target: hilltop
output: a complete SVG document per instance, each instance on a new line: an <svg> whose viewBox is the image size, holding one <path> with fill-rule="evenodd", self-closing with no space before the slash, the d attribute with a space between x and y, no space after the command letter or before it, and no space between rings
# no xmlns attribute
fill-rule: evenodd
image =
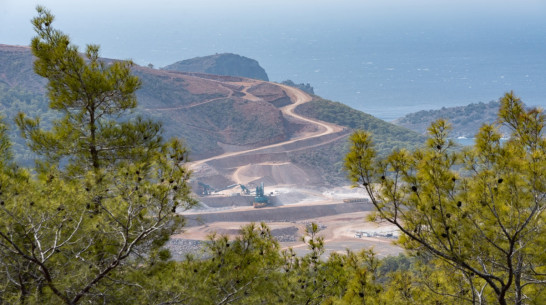
<svg viewBox="0 0 546 305"><path fill-rule="evenodd" d="M164 70L183 72L193 72L229 76L237 76L261 80L268 81L269 79L265 71L256 60L235 54L229 53L224 53L201 57L198 57L177 62L162 68Z"/></svg>

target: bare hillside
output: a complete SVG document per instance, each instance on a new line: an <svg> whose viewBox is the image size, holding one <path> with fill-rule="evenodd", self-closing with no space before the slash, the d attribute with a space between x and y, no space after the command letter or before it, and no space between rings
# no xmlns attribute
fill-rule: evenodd
<svg viewBox="0 0 546 305"><path fill-rule="evenodd" d="M354 126L344 122L349 117L359 120L362 113L347 107L328 108L311 101L313 97L294 87L249 78L188 72L178 72L135 66L132 71L142 80L142 87L137 93L139 104L136 114L152 117L162 122L167 136L175 136L184 139L190 151L190 160L196 160L194 178L222 187L234 183L246 183L264 181L271 185L307 184L317 186L343 185L347 182L340 166L345 152L347 138ZM32 66L33 57L28 47L0 45L0 91L1 111L10 119L19 111L42 116L45 127L55 117L55 113L47 110L47 99L45 95L45 81L34 74ZM374 118L376 123L364 126L369 132L389 135L389 142L377 144L382 147L410 145L415 138L408 138L399 128ZM16 140L17 156L27 156L23 142ZM297 106L305 106L304 111L294 112ZM13 128L13 137L17 140L17 131ZM330 112L331 116L321 116ZM32 163L32 155L27 158Z"/></svg>
<svg viewBox="0 0 546 305"><path fill-rule="evenodd" d="M167 136L176 136L184 139L190 151L190 168L193 172L193 185L197 199L203 203L201 211L191 211L196 217L210 221L204 227L216 225L219 219L239 226L244 215L251 215L254 221L283 220L302 222L297 224L283 224L278 230L285 241L298 240L305 223L323 219L325 228L331 225L330 238L341 241L338 246L345 247L347 242L354 244L350 247L360 247L367 244L353 236L358 228L346 227L343 215L365 212L369 206L343 201L355 197L362 199L362 195L347 189L329 193L334 187L349 184L339 166L346 149L347 138L354 128L364 128L373 133L388 135L389 142L378 145L410 145L415 138L407 137L408 131L375 119L372 124L356 125L345 121L348 117L355 122L369 116L345 106L315 103L312 96L294 87L240 77L160 70L135 66L133 72L142 80L142 86L137 95L139 106L136 114L154 117L162 122ZM32 73L32 55L27 47L0 46L0 100L2 113L11 119L19 111L42 116L45 124L55 118L55 113L47 110L47 99L45 95L45 82ZM252 209L253 194L241 196L242 186L252 187L265 182L265 193L274 195L270 206L260 211ZM213 196L218 200L199 196L203 183L217 190ZM197 218L195 230L204 231ZM221 210L228 210L239 207L224 214L213 214ZM24 144L15 147L24 154ZM397 252L396 248L387 247L387 252ZM385 241L372 241L380 245ZM13 128L14 139L17 133Z"/></svg>

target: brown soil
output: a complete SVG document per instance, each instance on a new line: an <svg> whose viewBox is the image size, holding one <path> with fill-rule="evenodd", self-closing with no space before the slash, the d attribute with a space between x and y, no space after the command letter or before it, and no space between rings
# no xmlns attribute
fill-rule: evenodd
<svg viewBox="0 0 546 305"><path fill-rule="evenodd" d="M353 251L358 251L364 249L373 249L379 256L396 255L404 250L394 244L395 239L384 237L355 237L356 231L377 232L390 232L395 230L392 226L367 222L365 219L370 212L363 211L346 214L334 215L310 219L301 219L296 221L286 222L267 222L268 226L275 232L274 236L282 236L281 243L282 248L287 248L292 247L298 254L302 255L308 252L307 245L301 240L305 233L305 228L309 223L314 222L324 229L320 231L319 236L323 236L325 240L326 256L333 252L346 252L347 248ZM230 222L217 222L211 223L201 226L188 228L180 234L173 237L177 238L195 240L205 240L213 233L228 235L232 239L239 234L239 229L250 222Z"/></svg>
<svg viewBox="0 0 546 305"><path fill-rule="evenodd" d="M226 202L238 200L226 196L240 195L235 191L223 191L220 196L225 196L226 205L211 204L212 210L201 210L191 213L184 213L190 225L185 232L174 237L183 239L204 240L214 232L235 237L240 227L252 221L257 222L264 221L274 230L285 233L280 240L283 247L293 247L300 255L306 252L306 245L301 240L305 233L305 226L312 222L316 222L324 229L320 232L325 239L327 253L341 252L347 249L358 250L371 247L380 255L396 255L403 250L393 244L394 239L385 237L355 237L357 230L372 233L388 231L394 232L394 228L367 222L365 218L371 209L370 205L343 203L339 200L328 198L316 189L309 188L310 185L320 185L320 179L312 169L301 167L291 161L289 153L318 147L346 137L348 132L336 125L304 117L293 113L296 106L311 101L311 96L298 89L277 84L275 89L269 84L262 82L252 88L249 84L237 83L245 88L244 92L263 98L280 91L284 92L293 102L280 108L285 118L293 123L312 126L301 130L290 139L280 142L255 148L237 150L231 147L229 152L209 158L190 163L190 167L201 181L208 179L218 181L218 175L236 184L256 185L260 182L266 182L266 194L281 189L289 191L276 197L280 206L255 209L245 203L235 204Z"/></svg>

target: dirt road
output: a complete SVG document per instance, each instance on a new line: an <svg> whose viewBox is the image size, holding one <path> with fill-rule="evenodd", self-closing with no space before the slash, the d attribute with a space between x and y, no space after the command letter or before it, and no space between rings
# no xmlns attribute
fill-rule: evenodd
<svg viewBox="0 0 546 305"><path fill-rule="evenodd" d="M312 221L318 224L323 228L318 234L324 238L325 243L326 257L332 252L345 253L347 249L354 251L365 249L373 248L375 253L382 257L390 255L397 255L404 250L394 244L395 239L381 236L357 237L354 234L359 231L364 231L371 234L376 233L394 232L397 230L392 225L384 224L378 224L365 221L370 212L357 212L353 213L322 217L314 219L304 219L292 222L269 222L268 225L273 231L292 228L298 231L293 237L292 241L280 241L282 249L293 248L299 255L303 255L309 252L308 245L301 239L304 234L306 225ZM184 233L174 236L178 238L197 240L206 240L209 235L215 232L221 234L225 234L233 238L239 234L242 226L249 224L249 222L215 222L203 226L186 228Z"/></svg>
<svg viewBox="0 0 546 305"><path fill-rule="evenodd" d="M252 152L256 152L297 142L338 132L342 130L342 127L332 124L304 117L299 115L294 112L295 108L300 105L308 102L312 100L311 96L300 90L289 86L277 84L276 85L281 87L291 99L293 103L280 108L284 115L295 118L295 119L307 122L318 126L318 131L309 133L296 138L274 144L264 146L252 149L226 153L216 156L188 163L189 168L193 170L197 169L199 165L206 163L210 161L244 154Z"/></svg>
<svg viewBox="0 0 546 305"><path fill-rule="evenodd" d="M395 230L391 227L380 226L364 221L369 212L352 212L325 217L309 218L302 216L300 220L293 222L282 222L268 221L268 225L277 230L297 230L296 234L289 236L291 240L282 242L283 247L292 247L301 255L308 251L306 245L300 239L307 223L314 222L321 224L324 228L319 234L325 238L327 253L336 252L343 252L347 249L355 250L372 247L381 255L392 255L401 252L400 248L392 244L393 240L380 237L371 237L355 238L356 231L379 232L385 230ZM227 153L189 163L189 168L198 172L207 162L252 153L259 153L265 150L340 132L344 129L339 126L299 115L295 113L296 106L312 101L311 96L298 89L283 85L277 84L290 98L292 103L279 109L285 116L317 126L316 130L300 134L296 137L282 142L251 149ZM286 186L292 190L301 193L310 192L308 198L313 198L313 200L296 203L297 207L306 207L310 209L319 209L333 204L342 203L342 200L330 198L319 192L303 189L297 189L297 185L306 184L303 180L304 175L298 176L298 169L291 162L283 160L241 164L231 169L230 179L237 184L243 184L261 178L264 173L278 174L279 171L287 171L292 178L299 179L298 184ZM238 234L238 229L247 222L225 221L208 223L198 226L187 228L185 232L174 238L205 240L208 234L215 232L232 235ZM239 207L216 211L210 211L216 213L242 213L255 210L252 206L237 206ZM208 211L188 211L181 213L187 217L194 217ZM270 207L280 213L293 210L290 206ZM325 144L321 141L321 144L302 144L297 150ZM244 86L244 93L248 95L249 84L238 83L239 86ZM326 142L339 139L335 136L335 139L325 139ZM278 181L286 181L287 179L274 179ZM282 186L278 184L269 189Z"/></svg>

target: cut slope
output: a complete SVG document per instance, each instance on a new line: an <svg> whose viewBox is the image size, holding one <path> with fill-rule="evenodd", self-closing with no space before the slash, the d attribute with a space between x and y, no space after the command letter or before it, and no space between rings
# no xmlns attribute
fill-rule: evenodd
<svg viewBox="0 0 546 305"><path fill-rule="evenodd" d="M321 107L311 100L311 96L293 87L240 77L160 70L136 66L132 70L142 80L142 88L136 92L140 104L136 113L162 121L166 136L174 136L183 138L190 150L190 159L202 164L206 163L210 171L196 172L194 177L203 177L227 185L236 178L233 174L238 167L253 164L256 168L241 174L258 178L265 178L272 183L289 184L301 182L317 185L346 184L345 174L338 169L331 171L343 158L345 145L353 124L320 116L325 110L316 111L317 116L295 112L296 107ZM0 96L9 97L1 101L3 109L8 117L14 117L18 111L40 115L35 110L47 107L43 79L37 77L32 70L32 56L29 48L0 45ZM396 138L398 131L404 129L384 123L376 126L386 135L392 134ZM33 97L22 103L18 102L23 95ZM42 121L46 122L55 116L47 114ZM356 117L367 115L354 110ZM21 93L16 88L24 88L25 92ZM35 101L42 105L33 108ZM257 175L256 171L262 171L264 175ZM270 163L290 165L270 165ZM409 143L400 141L401 145ZM336 124L348 126L344 128ZM280 174L285 169L287 173Z"/></svg>
<svg viewBox="0 0 546 305"><path fill-rule="evenodd" d="M186 140L191 150L193 160L220 154L224 151L224 145L247 147L256 147L270 144L285 140L289 137L291 125L286 121L281 112L270 100L256 97L246 91L256 85L252 80L227 78L219 80L206 78L196 75L165 71L141 71L145 68L139 68L137 74L143 81L143 87L138 94L139 100L145 111L164 122L168 135L181 137ZM270 96L274 100L282 97Z"/></svg>

